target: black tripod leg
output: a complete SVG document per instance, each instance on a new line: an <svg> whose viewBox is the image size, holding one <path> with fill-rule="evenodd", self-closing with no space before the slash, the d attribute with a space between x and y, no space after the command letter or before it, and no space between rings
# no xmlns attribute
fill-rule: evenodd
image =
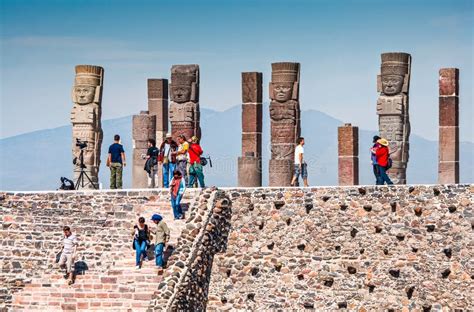
<svg viewBox="0 0 474 312"><path fill-rule="evenodd" d="M87 178L89 182L95 190L96 189L97 189L96 185L93 183L91 179L85 171L83 171L84 174Z"/></svg>

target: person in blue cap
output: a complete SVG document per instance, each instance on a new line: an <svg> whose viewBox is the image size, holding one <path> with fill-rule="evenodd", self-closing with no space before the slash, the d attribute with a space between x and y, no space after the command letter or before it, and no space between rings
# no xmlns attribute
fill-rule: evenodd
<svg viewBox="0 0 474 312"><path fill-rule="evenodd" d="M163 256L164 246L168 243L170 236L170 231L167 225L163 220L162 216L158 214L153 214L151 219L156 225L155 229L150 231L154 235L155 253L155 260L156 266L160 269L162 269L164 264Z"/></svg>

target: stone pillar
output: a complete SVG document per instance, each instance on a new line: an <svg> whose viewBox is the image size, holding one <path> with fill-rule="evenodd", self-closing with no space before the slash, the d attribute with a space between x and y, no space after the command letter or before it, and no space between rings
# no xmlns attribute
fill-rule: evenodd
<svg viewBox="0 0 474 312"><path fill-rule="evenodd" d="M89 189L98 188L98 176L100 164L100 155L103 136L101 125L101 106L103 87L104 68L92 65L77 65L75 68L75 79L72 94L72 99L74 103L71 113L72 131L72 151L74 163L74 181L76 184L80 174L80 160L82 156L85 167L84 170L92 182L92 184L86 176L83 177L83 183L79 183L79 189ZM82 142L86 142L87 145L81 149L78 145L78 139Z"/></svg>
<svg viewBox="0 0 474 312"><path fill-rule="evenodd" d="M242 99L243 103L242 108L242 157L238 157L238 183L239 187L257 187L262 186L262 146L262 73L258 72L244 72L242 75Z"/></svg>
<svg viewBox="0 0 474 312"><path fill-rule="evenodd" d="M300 63L281 62L283 63L272 63L272 79L269 86L269 92L271 101L270 106L271 130L271 158L269 164L269 186L289 186L293 175L294 151L297 139L300 135L299 87L300 67Z"/></svg>
<svg viewBox="0 0 474 312"><path fill-rule="evenodd" d="M155 138L158 148L165 139L166 134L168 131L168 79L148 79L148 110L150 115L156 116L156 134ZM162 166L158 165L158 187L163 187L163 183Z"/></svg>
<svg viewBox="0 0 474 312"><path fill-rule="evenodd" d="M150 115L148 111L143 111L138 115L134 115L132 120L133 156L132 181L132 188L147 188L147 172L143 169L146 161L145 158L147 151L147 140L155 137L156 127L156 115Z"/></svg>
<svg viewBox="0 0 474 312"><path fill-rule="evenodd" d="M380 136L388 140L391 157L393 162L392 167L388 172L389 175L394 184L406 184L406 172L409 156L409 137L410 133L409 110L409 97L408 99L411 65L411 54L395 52L396 53L383 53L381 56L382 61L381 68L381 74L377 78L377 89L380 95L377 101L377 113L379 117L379 130Z"/></svg>
<svg viewBox="0 0 474 312"><path fill-rule="evenodd" d="M343 125L345 126L338 127L338 177L339 185L359 185L359 160L358 155L359 151L358 144L358 138L359 134L358 127L352 126L349 122Z"/></svg>
<svg viewBox="0 0 474 312"><path fill-rule="evenodd" d="M439 156L438 179L438 184L446 184L459 183L459 94L459 69L455 68L444 68L439 70Z"/></svg>
<svg viewBox="0 0 474 312"><path fill-rule="evenodd" d="M171 132L174 140L179 134L184 134L187 140L188 139L195 134L199 139L201 136L199 102L199 65L173 65L171 69L171 75L170 94L171 100L169 114L171 125Z"/></svg>

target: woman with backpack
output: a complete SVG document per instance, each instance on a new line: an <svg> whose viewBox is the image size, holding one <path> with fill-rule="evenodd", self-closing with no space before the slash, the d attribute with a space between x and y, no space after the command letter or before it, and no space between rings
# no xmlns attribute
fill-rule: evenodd
<svg viewBox="0 0 474 312"><path fill-rule="evenodd" d="M150 243L150 232L147 224L145 224L145 218L141 216L138 220L138 224L134 226L133 231L133 248L136 252L136 269L140 269L142 261L142 254L143 256L143 260L147 260L147 256L146 252Z"/></svg>
<svg viewBox="0 0 474 312"><path fill-rule="evenodd" d="M375 154L377 165L379 175L376 184L379 185L383 185L387 182L387 185L393 185L393 183L390 179L386 172L391 166L391 161L388 147L389 143L386 139L382 138L376 141L380 146L375 149Z"/></svg>

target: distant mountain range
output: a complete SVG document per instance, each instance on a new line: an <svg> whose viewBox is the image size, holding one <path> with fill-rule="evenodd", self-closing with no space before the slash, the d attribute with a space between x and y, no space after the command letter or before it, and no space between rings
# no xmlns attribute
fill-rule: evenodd
<svg viewBox="0 0 474 312"><path fill-rule="evenodd" d="M71 125L37 131L0 140L0 190L52 190L58 188L60 176L71 177L73 168L71 160ZM241 106L236 106L223 112L201 109L201 124L203 136L202 144L205 154L211 155L213 167L205 166L206 183L210 185L223 186L237 186L237 158L241 153ZM301 113L302 134L305 138L305 157L308 163L309 181L311 185L337 185L337 127L344 123L319 111L309 110ZM434 184L437 180L438 141L430 141L413 134L410 138L410 160L407 173L409 184ZM100 179L104 188L108 188L109 172L105 164L106 154L114 134L120 134L126 152L131 161L132 141L132 117L119 118L103 121L104 141L102 148L102 164L100 170ZM372 137L377 131L359 129L360 184L374 184L369 156L369 149ZM462 142L460 146L460 154L461 182L474 182L474 143ZM268 185L269 131L268 106L264 110L263 139L263 184ZM131 165L124 170L124 187L131 187Z"/></svg>

